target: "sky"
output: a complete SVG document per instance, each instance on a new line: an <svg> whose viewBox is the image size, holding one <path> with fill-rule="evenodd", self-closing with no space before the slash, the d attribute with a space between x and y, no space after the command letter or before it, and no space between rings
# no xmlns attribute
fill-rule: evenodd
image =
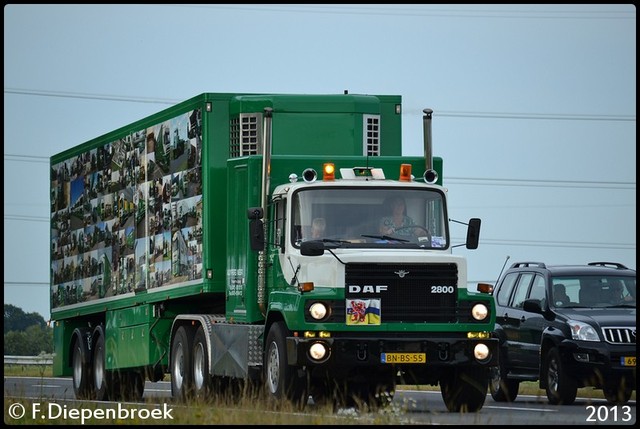
<svg viewBox="0 0 640 429"><path fill-rule="evenodd" d="M203 92L225 92L307 94L387 94L403 96L403 155L423 155L423 109L432 108L433 155L443 158L450 218L464 222L473 217L482 219L479 249L454 248L453 253L467 257L469 288L473 290L477 282L495 283L504 265L523 260L566 265L608 260L636 269L636 10L633 4L391 5L283 4L193 5L77 5L7 4L4 15L4 302L49 318L49 159L52 155L136 121ZM464 225L452 224L453 241L463 244L466 232Z"/></svg>

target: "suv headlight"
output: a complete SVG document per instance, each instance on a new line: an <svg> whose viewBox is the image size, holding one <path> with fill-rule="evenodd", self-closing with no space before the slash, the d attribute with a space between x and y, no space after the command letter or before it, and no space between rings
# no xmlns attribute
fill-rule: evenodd
<svg viewBox="0 0 640 429"><path fill-rule="evenodd" d="M596 331L592 326L583 322L572 320L567 321L571 330L572 339L576 340L589 341L600 341L600 340Z"/></svg>

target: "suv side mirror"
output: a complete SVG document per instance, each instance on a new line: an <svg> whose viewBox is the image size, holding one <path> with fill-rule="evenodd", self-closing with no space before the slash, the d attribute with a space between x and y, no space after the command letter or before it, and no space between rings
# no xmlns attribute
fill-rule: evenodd
<svg viewBox="0 0 640 429"><path fill-rule="evenodd" d="M547 308L542 308L542 301L539 299L526 299L523 304L523 310L527 312L541 314L545 319L549 320L553 320L554 314Z"/></svg>

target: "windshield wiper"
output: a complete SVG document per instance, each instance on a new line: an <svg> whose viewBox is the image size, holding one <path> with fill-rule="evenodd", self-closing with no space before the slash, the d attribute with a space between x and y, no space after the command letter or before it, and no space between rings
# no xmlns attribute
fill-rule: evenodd
<svg viewBox="0 0 640 429"><path fill-rule="evenodd" d="M410 240L394 237L386 235L367 235L363 234L362 237L378 239L383 240L393 241L402 242L410 242Z"/></svg>

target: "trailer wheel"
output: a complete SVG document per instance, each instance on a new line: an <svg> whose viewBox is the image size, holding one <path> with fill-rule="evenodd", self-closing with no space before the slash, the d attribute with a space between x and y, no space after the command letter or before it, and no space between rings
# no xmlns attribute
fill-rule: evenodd
<svg viewBox="0 0 640 429"><path fill-rule="evenodd" d="M99 401L105 401L109 399L108 388L111 380L108 380L108 375L105 368L105 344L104 335L98 334L94 347L93 364L93 373L94 391L95 399Z"/></svg>
<svg viewBox="0 0 640 429"><path fill-rule="evenodd" d="M266 388L269 396L277 401L287 399L299 409L303 409L306 405L308 398L308 386L307 379L305 374L299 374L298 369L287 364L286 353L286 334L288 330L283 322L277 322L272 325L267 337L266 348L264 356L265 361L264 364Z"/></svg>
<svg viewBox="0 0 640 429"><path fill-rule="evenodd" d="M193 331L186 326L180 326L177 330L173 339L171 349L171 361L170 365L172 396L179 399L185 400L190 396L193 384L192 357L191 359L193 338Z"/></svg>
<svg viewBox="0 0 640 429"><path fill-rule="evenodd" d="M73 349L72 360L73 373L72 375L74 392L77 399L91 399L92 392L91 377L91 366L86 355L81 343L81 340L77 338L74 343Z"/></svg>
<svg viewBox="0 0 640 429"><path fill-rule="evenodd" d="M194 394L197 398L204 399L208 398L212 391L212 386L213 384L211 375L209 372L208 350L204 328L201 325L197 330L194 338L193 353L193 372Z"/></svg>
<svg viewBox="0 0 640 429"><path fill-rule="evenodd" d="M486 397L489 381L489 375L486 368L455 368L448 371L440 378L441 394L447 408L451 412L476 412L483 408Z"/></svg>

